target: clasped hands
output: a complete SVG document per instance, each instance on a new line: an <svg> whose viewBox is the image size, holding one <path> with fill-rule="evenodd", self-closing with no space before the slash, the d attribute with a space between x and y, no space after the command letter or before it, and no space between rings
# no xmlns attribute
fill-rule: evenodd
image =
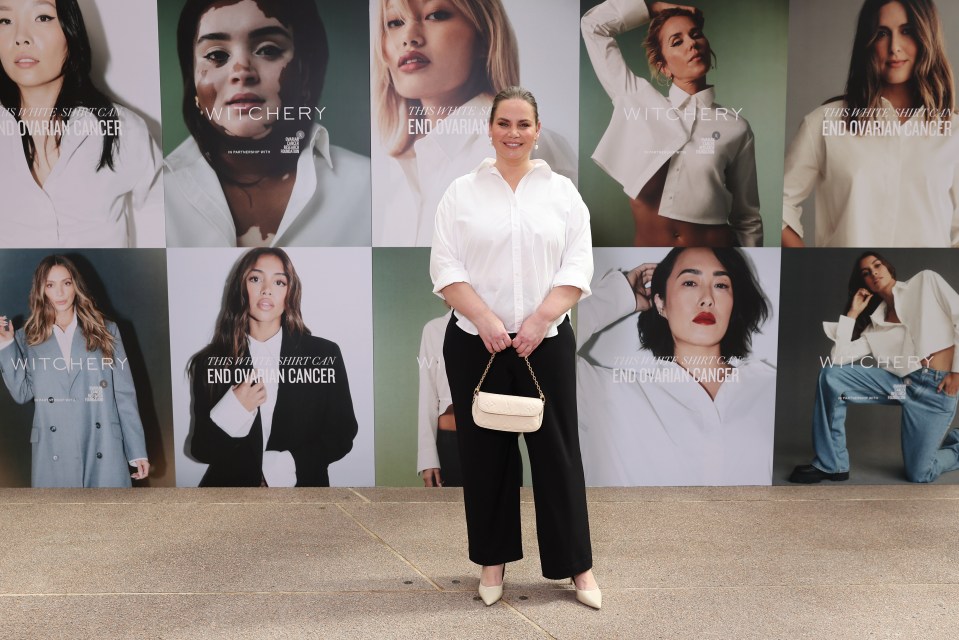
<svg viewBox="0 0 959 640"><path fill-rule="evenodd" d="M515 337L511 338L502 321L490 311L475 325L486 348L489 353L499 353L510 347L514 348L519 356L525 358L529 357L544 339L551 322L544 320L534 313L523 322Z"/></svg>

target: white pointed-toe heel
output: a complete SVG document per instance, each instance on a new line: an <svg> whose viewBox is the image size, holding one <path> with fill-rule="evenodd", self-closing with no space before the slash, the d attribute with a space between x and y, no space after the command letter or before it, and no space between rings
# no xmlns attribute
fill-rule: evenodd
<svg viewBox="0 0 959 640"><path fill-rule="evenodd" d="M574 578L570 577L570 582L574 587L576 593L576 597L578 601L585 605L598 610L601 609L602 601L602 594L599 588L588 590L584 589L580 589L576 587Z"/></svg>
<svg viewBox="0 0 959 640"><path fill-rule="evenodd" d="M503 594L503 583L493 586L484 586L481 581L478 587L478 592L480 597L486 606L491 606L501 599ZM505 564L503 570L503 581L505 581Z"/></svg>
<svg viewBox="0 0 959 640"><path fill-rule="evenodd" d="M584 590L576 589L576 597L578 601L588 606L598 610L601 609L602 601L602 595L601 590L598 588L591 590Z"/></svg>

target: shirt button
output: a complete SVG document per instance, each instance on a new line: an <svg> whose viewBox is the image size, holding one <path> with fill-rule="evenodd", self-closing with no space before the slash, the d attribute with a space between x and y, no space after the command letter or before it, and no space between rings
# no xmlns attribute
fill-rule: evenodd
<svg viewBox="0 0 959 640"><path fill-rule="evenodd" d="M50 431L52 432L56 432L57 428L56 426L50 426Z"/></svg>
<svg viewBox="0 0 959 640"><path fill-rule="evenodd" d="M53 397L49 397L48 399L48 403L54 403L54 399Z"/></svg>
<svg viewBox="0 0 959 640"><path fill-rule="evenodd" d="M59 456L55 455L51 458L55 461L57 461Z"/></svg>
<svg viewBox="0 0 959 640"><path fill-rule="evenodd" d="M96 421L95 426L96 429L100 429L101 427L101 425L98 421L97 423Z"/></svg>
<svg viewBox="0 0 959 640"><path fill-rule="evenodd" d="M103 454L100 452L97 452L96 456L99 460L100 459L103 457Z"/></svg>

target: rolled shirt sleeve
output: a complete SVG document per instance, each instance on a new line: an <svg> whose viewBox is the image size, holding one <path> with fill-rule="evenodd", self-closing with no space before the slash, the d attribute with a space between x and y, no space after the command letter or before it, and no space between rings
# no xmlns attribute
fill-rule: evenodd
<svg viewBox="0 0 959 640"><path fill-rule="evenodd" d="M570 209L566 226L566 245L560 268L553 278L552 287L563 286L573 286L579 288L582 292L581 300L591 295L590 283L593 273L593 264L591 234L589 219L589 212L580 194L570 184Z"/></svg>
<svg viewBox="0 0 959 640"><path fill-rule="evenodd" d="M446 191L437 209L434 226L434 234L430 258L430 274L434 284L433 292L443 298L442 289L456 282L463 282L471 284L468 273L459 255L456 239L455 220L457 196L456 191L457 186L455 181Z"/></svg>

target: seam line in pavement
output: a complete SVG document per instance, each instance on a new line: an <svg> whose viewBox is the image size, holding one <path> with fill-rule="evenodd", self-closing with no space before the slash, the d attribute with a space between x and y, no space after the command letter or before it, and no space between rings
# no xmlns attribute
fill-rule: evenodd
<svg viewBox="0 0 959 640"><path fill-rule="evenodd" d="M371 536L375 540L379 542L403 562L430 584L438 591L445 591L441 587L424 573L412 562L399 552L382 538L361 522L351 513L340 504L336 503L336 507L340 509L343 513Z"/></svg>

